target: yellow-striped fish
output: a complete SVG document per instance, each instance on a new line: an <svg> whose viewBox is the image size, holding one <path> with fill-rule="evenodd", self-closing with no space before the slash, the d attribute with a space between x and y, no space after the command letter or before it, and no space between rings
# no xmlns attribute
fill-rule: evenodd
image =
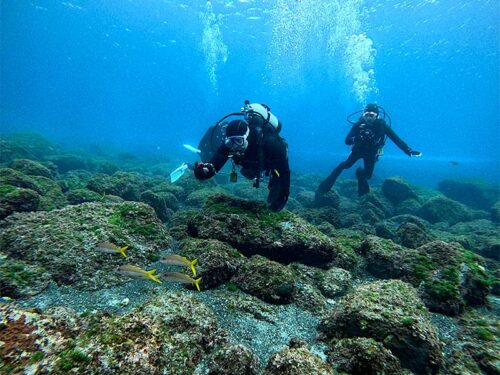
<svg viewBox="0 0 500 375"><path fill-rule="evenodd" d="M193 261L190 261L185 257L177 255L169 255L160 259L161 262L165 264L176 265L186 266L190 268L193 274L193 276L196 276L196 271L195 266L197 263L198 259L194 259Z"/></svg>
<svg viewBox="0 0 500 375"><path fill-rule="evenodd" d="M149 279L161 284L161 282L159 279L159 275L153 275L156 273L156 269L153 269L148 271L144 270L139 267L132 265L124 265L119 267L119 272L120 274L134 278Z"/></svg>
<svg viewBox="0 0 500 375"><path fill-rule="evenodd" d="M194 279L184 274L176 272L167 272L162 275L165 279L172 281L174 281L184 283L194 284L196 287L199 292L200 290L199 284L202 278Z"/></svg>
<svg viewBox="0 0 500 375"><path fill-rule="evenodd" d="M108 242L104 242L102 243L98 243L96 246L95 250L102 253L118 253L126 257L125 251L127 250L128 246L120 247L112 243Z"/></svg>

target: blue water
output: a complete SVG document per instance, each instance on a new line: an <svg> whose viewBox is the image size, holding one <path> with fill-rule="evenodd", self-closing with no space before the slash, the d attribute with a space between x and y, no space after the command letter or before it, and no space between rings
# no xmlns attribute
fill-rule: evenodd
<svg viewBox="0 0 500 375"><path fill-rule="evenodd" d="M326 174L349 153L349 148L342 143L349 127L344 118L370 101L377 101L391 114L394 130L413 148L423 152L422 159L409 159L390 142L375 172L375 176L402 175L412 182L431 185L443 178L456 177L482 178L492 181L500 181L500 135L499 2L494 0L379 0L219 0L215 1L123 0L76 0L60 1L38 0L5 0L1 3L1 55L0 130L6 132L23 130L37 131L55 141L73 147L95 143L136 153L158 152L170 157L194 159L181 143L196 144L206 128L227 113L239 110L244 99L268 104L284 124L282 135L289 141L291 171Z"/></svg>

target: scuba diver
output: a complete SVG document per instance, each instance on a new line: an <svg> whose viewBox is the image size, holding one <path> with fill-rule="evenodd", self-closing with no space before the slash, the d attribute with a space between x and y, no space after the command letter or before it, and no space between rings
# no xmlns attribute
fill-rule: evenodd
<svg viewBox="0 0 500 375"><path fill-rule="evenodd" d="M406 155L419 157L422 156L421 152L413 150L401 139L396 134L391 128L391 122L390 117L382 107L372 103L367 105L364 110L356 112L348 116L348 121L353 125L345 140L346 145L352 145L351 152L345 161L341 162L323 182L319 186L316 192L316 199L319 199L331 189L343 170L351 168L358 160L362 158L364 163L364 168L359 167L356 171L358 183L358 196L366 195L370 190L368 182L372 175L376 163L378 159L382 154L386 138L389 137ZM356 122L351 121L351 117L359 113L363 113ZM383 113L383 118L379 118L380 108ZM386 117L389 121L389 124L385 121Z"/></svg>
<svg viewBox="0 0 500 375"><path fill-rule="evenodd" d="M264 175L269 177L268 187L269 191L267 202L270 210L279 211L283 209L288 200L290 185L290 171L289 167L287 143L279 134L282 124L265 104L251 103L247 100L241 112L233 113L225 116L206 132L198 147L202 161L194 163L194 174L197 179L202 180L209 179L219 172L229 158L234 166L230 175L230 182L236 182L237 178L236 166L240 166L240 171L243 176L254 181L254 187L258 188ZM226 118L233 116L241 116L244 118L225 122Z"/></svg>

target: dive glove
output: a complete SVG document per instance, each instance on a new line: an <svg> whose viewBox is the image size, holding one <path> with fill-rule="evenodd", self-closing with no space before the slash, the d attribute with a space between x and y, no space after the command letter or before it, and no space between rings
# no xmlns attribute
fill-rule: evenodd
<svg viewBox="0 0 500 375"><path fill-rule="evenodd" d="M213 164L209 163L196 162L194 166L194 174L197 179L202 180L208 179L214 176L216 173L215 166L214 168Z"/></svg>
<svg viewBox="0 0 500 375"><path fill-rule="evenodd" d="M405 152L408 156L413 157L411 156L420 157L422 156L422 153L418 151L414 150L410 149L412 148L407 148L409 149Z"/></svg>

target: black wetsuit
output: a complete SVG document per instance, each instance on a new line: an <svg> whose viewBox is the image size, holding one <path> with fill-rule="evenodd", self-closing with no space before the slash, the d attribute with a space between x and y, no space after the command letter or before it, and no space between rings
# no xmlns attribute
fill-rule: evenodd
<svg viewBox="0 0 500 375"><path fill-rule="evenodd" d="M268 202L270 210L277 211L283 209L288 199L290 186L290 172L288 160L288 156L287 143L277 132L270 128L271 125L262 126L256 121L249 122L250 132L248 138L248 146L243 155L233 155L232 158L237 165L241 166L240 172L248 179L255 179L261 171L269 176L269 189ZM223 143L217 150L209 162L213 164L217 172L223 167L231 154L231 150ZM261 129L264 129L260 135Z"/></svg>
<svg viewBox="0 0 500 375"><path fill-rule="evenodd" d="M358 181L358 193L360 196L369 193L369 188L368 181L372 176L375 165L378 158L378 152L380 148L384 146L385 138L387 136L402 150L409 155L411 148L400 138L396 134L387 124L383 119L377 119L371 124L367 124L362 116L352 127L345 140L346 145L353 145L351 152L346 160L340 163L324 181L319 186L316 193L320 195L328 192L333 186L337 178L339 177L343 170L352 167L358 160L362 158L364 163L364 168L357 168L356 173Z"/></svg>

